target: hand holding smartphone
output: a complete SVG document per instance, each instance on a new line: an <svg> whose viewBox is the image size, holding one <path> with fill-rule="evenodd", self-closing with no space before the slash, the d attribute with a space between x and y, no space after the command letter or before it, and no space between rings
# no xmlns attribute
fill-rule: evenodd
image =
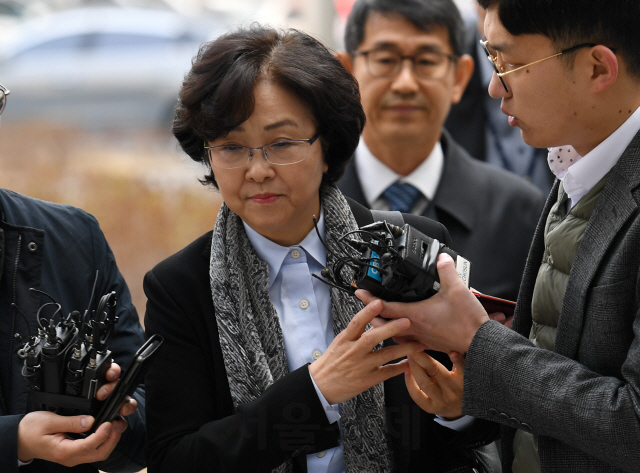
<svg viewBox="0 0 640 473"><path fill-rule="evenodd" d="M91 435L102 423L111 421L115 418L121 405L127 396L131 396L139 385L143 382L144 375L157 351L163 342L163 338L157 334L150 337L147 341L136 353L130 365L118 382L114 390L106 400L98 413L92 426L89 431L85 432L83 436Z"/></svg>

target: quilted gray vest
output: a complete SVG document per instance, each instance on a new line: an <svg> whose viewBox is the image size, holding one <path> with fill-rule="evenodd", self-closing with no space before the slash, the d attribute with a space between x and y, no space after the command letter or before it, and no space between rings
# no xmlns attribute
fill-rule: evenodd
<svg viewBox="0 0 640 473"><path fill-rule="evenodd" d="M554 350L557 327L570 272L575 256L596 203L609 177L608 173L566 214L568 198L561 181L558 192L558 200L551 209L546 222L544 240L545 246L543 259L537 275L532 302L532 326L529 337L534 345L549 350ZM536 436L518 429L513 442L514 459L512 467L514 473L539 473L540 469Z"/></svg>

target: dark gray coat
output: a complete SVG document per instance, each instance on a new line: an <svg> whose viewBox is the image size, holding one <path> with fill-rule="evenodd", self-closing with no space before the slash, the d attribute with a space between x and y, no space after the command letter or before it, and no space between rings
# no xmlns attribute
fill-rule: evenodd
<svg viewBox="0 0 640 473"><path fill-rule="evenodd" d="M554 186L546 205L530 251L519 296L512 331L492 321L484 324L477 333L467 354L463 413L504 423L502 439L505 471L511 471L513 428L521 428L538 434L542 472L640 472L640 133L638 133L613 169L587 226L572 267L561 310L554 351L534 348L527 339L531 325L531 302L537 273L544 249L544 222L557 197L558 181Z"/></svg>

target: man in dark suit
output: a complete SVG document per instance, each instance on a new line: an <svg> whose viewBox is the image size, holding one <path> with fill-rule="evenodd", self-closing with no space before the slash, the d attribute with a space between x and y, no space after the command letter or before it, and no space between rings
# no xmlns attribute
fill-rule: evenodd
<svg viewBox="0 0 640 473"><path fill-rule="evenodd" d="M472 262L471 283L476 290L515 301L530 241L544 198L540 191L515 175L473 159L442 128L452 103L459 101L473 69L473 60L464 54L464 25L459 12L452 0L359 0L355 4L347 22L345 37L346 52L341 57L358 81L367 120L359 147L338 186L345 195L368 207L380 210L396 210L427 216L444 224L452 235L453 249Z"/></svg>
<svg viewBox="0 0 640 473"><path fill-rule="evenodd" d="M412 319L412 332L402 336L417 339L432 349L466 353L466 364L460 363L456 375L421 356L410 366L417 385L410 379L407 385L418 403L429 412L470 415L502 423L503 469L508 472L638 472L640 467L640 240L640 48L640 4L635 0L606 0L549 2L545 0L480 0L487 13L485 21L486 46L495 70L489 89L491 96L502 98L502 108L512 126L520 127L524 141L536 147L552 147L548 161L557 178L544 210L531 247L513 321L513 331L491 320L456 275L451 260L445 257L437 262L442 288L432 299L412 304L387 304L382 314L389 319L401 315ZM455 385L455 394L443 398L434 387Z"/></svg>

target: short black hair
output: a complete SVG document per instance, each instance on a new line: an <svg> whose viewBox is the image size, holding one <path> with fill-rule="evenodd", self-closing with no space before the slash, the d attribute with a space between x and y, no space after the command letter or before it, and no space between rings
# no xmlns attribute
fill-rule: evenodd
<svg viewBox="0 0 640 473"><path fill-rule="evenodd" d="M298 97L310 110L318 130L328 168L324 175L325 181L334 182L341 177L348 162L356 149L365 121L357 83L341 62L321 43L307 34L294 29L280 30L254 23L250 27L240 28L202 45L182 85L173 123L172 130L183 150L195 161L205 164L210 171L201 182L218 187L204 148L204 143L226 135L250 117L254 108L254 91L256 83L262 79L272 80Z"/></svg>
<svg viewBox="0 0 640 473"><path fill-rule="evenodd" d="M498 15L503 26L511 35L538 34L548 37L559 50L585 43L601 44L615 50L616 54L623 59L630 74L640 80L640 0L476 0L484 10L495 4L498 8Z"/></svg>
<svg viewBox="0 0 640 473"><path fill-rule="evenodd" d="M372 12L377 12L383 14L396 13L405 18L418 28L427 32L432 31L434 27L442 26L447 30L451 47L454 55L461 56L465 51L465 25L460 13L453 0L356 0L346 23L344 41L346 51L353 56L355 52L364 39L364 33L366 22Z"/></svg>

